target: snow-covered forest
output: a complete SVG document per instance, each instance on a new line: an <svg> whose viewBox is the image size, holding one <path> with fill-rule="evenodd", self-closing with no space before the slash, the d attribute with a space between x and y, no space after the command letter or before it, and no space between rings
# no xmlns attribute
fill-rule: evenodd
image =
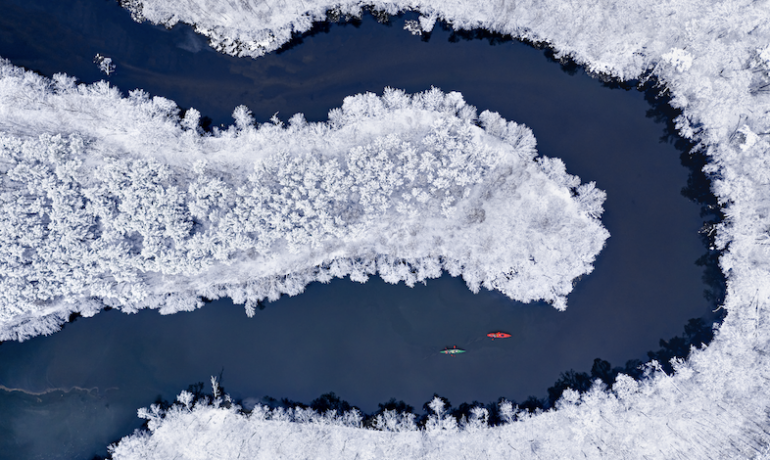
<svg viewBox="0 0 770 460"><path fill-rule="evenodd" d="M423 13L418 23L408 25L411 32L429 31L439 19L458 29L483 28L552 47L557 58L571 59L601 78L627 80L656 78L682 114L676 121L680 134L695 143L694 155L704 155L710 160L706 168L726 219L710 230L721 253L721 266L727 278L726 317L709 348L693 351L687 361L674 363L675 372L667 375L655 361L648 364L649 377L639 382L621 376L609 392L598 382L588 393L566 392L556 409L535 415L521 414L517 422L485 430L483 412L464 424L444 418L439 409L424 431L414 431L409 421L392 414L374 430L357 429L355 413L342 419L327 415L272 413L259 409L247 416L218 403L180 404L168 412L146 411L141 414L150 419L149 430L126 438L114 448L114 458L181 458L245 457L256 458L620 458L770 458L770 393L767 389L770 376L770 235L770 146L766 138L770 130L770 3L756 0L652 2L607 0L584 2L545 0L486 2L467 0L372 1L335 3L321 0L224 2L209 0L125 0L136 18L169 24L179 21L192 23L221 51L240 56L258 56L274 49L328 14L356 14L364 4L391 13L412 8Z"/></svg>
<svg viewBox="0 0 770 460"><path fill-rule="evenodd" d="M58 75L52 81L3 63L0 69L0 188L2 192L0 304L0 339L21 339L54 331L73 311L90 317L106 304L129 312L148 307L167 313L194 309L206 298L230 297L251 315L259 301L301 293L308 283L346 276L361 283L377 272L386 282L410 285L440 276L443 270L464 278L471 290L496 289L519 301L546 300L563 310L574 279L591 271L593 261L609 235L599 221L605 192L568 174L560 159L536 158L535 141L530 129L466 105L460 94L432 90L412 96L387 88L381 98L370 93L347 98L341 108L331 110L328 123L308 123L298 114L285 125L276 119L257 126L245 106L234 109L235 125L205 134L199 127L200 114L192 108L180 119L175 103L136 91L126 98L105 83L76 86L70 78Z"/></svg>

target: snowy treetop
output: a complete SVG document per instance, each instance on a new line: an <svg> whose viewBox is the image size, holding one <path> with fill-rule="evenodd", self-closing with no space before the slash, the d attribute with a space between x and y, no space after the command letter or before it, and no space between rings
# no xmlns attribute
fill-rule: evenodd
<svg viewBox="0 0 770 460"><path fill-rule="evenodd" d="M0 201L5 212L0 217L0 332L1 339L19 339L53 331L73 310L89 316L105 304L129 311L150 307L166 313L196 308L201 298L231 297L253 315L257 301L299 294L308 283L346 276L360 282L377 273L388 282L412 285L447 272L464 278L471 290L494 289L523 302L543 299L563 310L574 279L592 271L592 263L609 235L599 221L605 194L592 183L581 184L558 159L536 157L535 140L530 130L488 111L478 115L458 94L432 90L412 96L387 88L382 96L364 94L347 98L341 108L332 110L327 123L308 123L298 114L285 125L277 120L257 126L245 106L234 110L235 125L208 135L198 128L199 114L190 109L180 120L173 102L135 92L127 99L104 83L77 86L61 75L50 81L3 63L0 81Z"/></svg>

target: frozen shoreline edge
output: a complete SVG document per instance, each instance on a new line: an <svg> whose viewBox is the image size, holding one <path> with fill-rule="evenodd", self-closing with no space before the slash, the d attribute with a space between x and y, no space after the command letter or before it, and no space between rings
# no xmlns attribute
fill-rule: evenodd
<svg viewBox="0 0 770 460"><path fill-rule="evenodd" d="M235 125L206 134L198 126L200 115L192 108L180 120L175 103L134 90L127 99L105 83L75 85L73 79L59 74L50 80L0 61L0 178L4 213L0 233L4 276L0 280L0 340L19 339L55 332L72 312L91 317L105 305L129 312L152 307L165 314L196 309L204 298L230 297L251 315L259 301L300 294L308 283L346 277L362 282L375 273L391 284L403 281L409 286L446 273L463 277L471 290L494 289L523 302L543 299L563 310L574 280L587 273L609 234L599 221L605 192L566 173L562 160L537 157L532 131L488 111L479 114L457 94L434 89L413 95L387 88L382 96L365 94L348 97L341 108L332 109L327 123L307 123L299 113L286 125L276 120L257 126L246 107L235 108Z"/></svg>

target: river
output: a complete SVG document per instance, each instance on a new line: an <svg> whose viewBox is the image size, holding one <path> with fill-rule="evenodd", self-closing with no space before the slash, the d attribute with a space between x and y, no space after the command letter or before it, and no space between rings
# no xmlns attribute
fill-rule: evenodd
<svg viewBox="0 0 770 460"><path fill-rule="evenodd" d="M564 159L568 171L608 192L603 222L612 235L595 264L595 271L578 282L563 313L541 303L523 305L489 290L473 295L461 280L447 276L412 288L389 285L374 276L366 285L344 280L310 285L302 295L269 303L251 319L228 300L215 301L194 312L163 316L151 310L132 315L109 311L73 322L53 336L0 345L0 458L75 458L106 454L106 445L142 425L135 410L160 398L170 400L187 385L221 374L223 387L235 398L271 396L307 402L329 390L368 412L393 396L419 408L436 392L454 403L494 400L501 396L520 401L531 395L540 396L566 370L586 371L598 356L618 366L658 348L658 340L678 335L690 317L713 319L714 298L704 297L706 269L695 262L709 251L698 233L703 224L702 205L684 195L702 194L701 176L682 164L690 161L668 136L666 115L636 90L611 89L577 69L555 63L542 51L518 42L468 38L437 27L427 40L409 34L402 26L413 14L393 18L384 26L368 14L354 24L321 26L280 52L254 60L218 55L186 25L170 29L135 22L112 0L0 0L0 56L47 76L63 71L90 83L105 77L92 61L96 52L112 58L118 68L108 81L125 91L137 88L175 100L182 107L196 107L215 124L230 124L233 107L245 103L261 123L277 112L282 120L302 111L310 121L320 121L348 95L368 91L380 93L386 85L414 92L436 86L445 91L461 91L469 103L530 127L537 138L539 153ZM444 356L438 351L454 344L469 351L462 356ZM497 329L513 334L510 339L492 341L484 335Z"/></svg>

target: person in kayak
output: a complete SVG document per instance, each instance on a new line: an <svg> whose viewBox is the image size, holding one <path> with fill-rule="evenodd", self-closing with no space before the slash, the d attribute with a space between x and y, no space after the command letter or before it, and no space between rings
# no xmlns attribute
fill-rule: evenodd
<svg viewBox="0 0 770 460"><path fill-rule="evenodd" d="M460 354L466 352L466 350L458 348L455 346L452 348L446 348L439 353L450 355Z"/></svg>
<svg viewBox="0 0 770 460"><path fill-rule="evenodd" d="M492 338L493 341L495 338L510 338L511 336L512 335L502 332L493 332L486 335L491 338Z"/></svg>

